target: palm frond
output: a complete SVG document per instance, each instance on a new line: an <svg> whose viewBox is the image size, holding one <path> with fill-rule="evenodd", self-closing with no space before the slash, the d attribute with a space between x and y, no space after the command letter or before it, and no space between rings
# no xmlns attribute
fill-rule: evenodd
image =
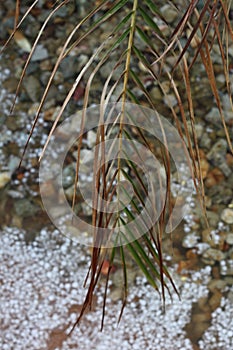
<svg viewBox="0 0 233 350"><path fill-rule="evenodd" d="M76 199L76 191L79 181L83 135L88 121L88 108L91 104L94 82L99 79L100 71L106 67L110 59L114 61L110 72L102 83L104 87L99 97L99 120L95 126L96 136L93 170L92 201L93 248L91 264L87 279L89 283L88 289L81 312L73 328L78 324L87 308L91 307L94 293L99 281L107 249L109 250L110 262L106 279L101 326L103 328L110 271L119 246L123 277L123 302L119 317L120 321L127 299L128 289L126 249L149 282L162 296L165 303L165 288L171 293L178 292L163 259L163 234L166 230L170 233L177 223L172 214L175 206L172 202L172 159L169 149L169 136L158 113L154 99L146 85L138 66L143 67L147 75L160 89L166 101L168 118L174 125L180 140L181 154L186 159L197 193L205 209L203 180L201 175L199 150L195 128L195 114L190 74L195 64L202 64L205 69L216 104L218 108L230 150L233 154L232 145L221 102L220 94L217 88L211 50L214 42L218 44L223 66L227 92L232 106L232 93L229 75L229 40L233 40L233 35L229 15L230 1L215 1L207 0L201 8L197 0L190 1L175 28L170 30L170 37L165 36L158 23L162 22L167 26L166 19L152 0L116 0L111 2L103 0L76 24L64 42L40 101L23 153L22 159L27 149L55 76L63 60L101 28L104 23L109 23L110 30L74 79L73 84L62 104L53 124L40 156L40 162L45 153L64 112L80 82L85 79L86 83L77 149L76 173L72 206L74 210ZM161 175L157 175L157 198L154 187L144 177L143 158L135 143L134 139L155 155L154 145L149 134L155 123L160 135L160 141L156 147L166 178L162 179ZM48 23L59 9L67 4L69 0L64 0L55 6L45 20L38 33L22 72L16 92L17 97L31 59L37 45ZM15 27L3 50L39 0L34 1L20 21L20 1L16 0ZM177 104L174 108L163 82L167 79ZM134 192L132 198L122 184L122 178L129 183ZM146 105L154 111L155 116L153 120L139 105ZM139 127L134 113L142 115L146 125ZM127 108L128 98L139 106L130 112ZM184 81L185 95L177 82L176 73ZM135 225L131 224L143 211L144 217ZM166 60L169 56L173 58L173 67L169 67ZM114 198L116 211L108 212ZM196 45L188 59L187 55L194 41ZM161 214L156 224L152 221L152 217ZM113 26L111 22L115 18L119 19ZM128 201L127 206L122 199L123 195ZM165 197L161 189L165 183ZM188 121L191 121L191 133L188 127ZM188 29L190 33L183 43ZM152 194L148 199L148 194L150 187ZM146 206L147 198L150 203L150 207ZM134 156L139 163L133 161ZM160 199L160 205L155 203Z"/></svg>

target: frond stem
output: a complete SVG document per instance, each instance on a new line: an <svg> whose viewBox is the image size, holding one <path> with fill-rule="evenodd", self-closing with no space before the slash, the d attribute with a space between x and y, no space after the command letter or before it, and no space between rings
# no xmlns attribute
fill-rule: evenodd
<svg viewBox="0 0 233 350"><path fill-rule="evenodd" d="M120 180L121 172L119 171L121 167L121 159L122 141L122 137L124 125L125 103L126 103L127 91L130 69L131 58L133 45L135 29L136 27L136 16L138 5L138 0L134 0L133 5L131 20L130 28L126 58L124 76L124 78L122 96L122 104L120 120L119 131L119 143L118 164L118 184L120 184ZM118 190L118 204L120 203L119 192ZM119 214L119 209L118 212Z"/></svg>

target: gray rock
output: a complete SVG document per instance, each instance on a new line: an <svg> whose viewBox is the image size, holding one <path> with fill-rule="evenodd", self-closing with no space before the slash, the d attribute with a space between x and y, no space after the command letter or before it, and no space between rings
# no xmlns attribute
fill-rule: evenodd
<svg viewBox="0 0 233 350"><path fill-rule="evenodd" d="M66 189L74 184L75 178L75 165L73 164L69 164L71 165L66 166L63 171L62 178L62 183L64 188Z"/></svg>
<svg viewBox="0 0 233 350"><path fill-rule="evenodd" d="M56 13L56 17L66 18L68 16L72 15L75 9L75 5L74 2L71 2L69 3L65 6L64 6L57 11Z"/></svg>
<svg viewBox="0 0 233 350"><path fill-rule="evenodd" d="M223 162L223 163L219 165L219 168L227 178L232 174L232 170L230 168L227 164L228 163Z"/></svg>
<svg viewBox="0 0 233 350"><path fill-rule="evenodd" d="M195 127L197 139L200 140L203 134L204 128L204 126L200 124L196 124Z"/></svg>
<svg viewBox="0 0 233 350"><path fill-rule="evenodd" d="M60 64L60 70L62 71L64 79L69 79L74 77L74 75L78 73L80 67L78 58L74 56L68 56L64 58Z"/></svg>
<svg viewBox="0 0 233 350"><path fill-rule="evenodd" d="M206 211L207 217L210 227L216 227L219 221L219 215L216 213L211 211L207 211L207 213Z"/></svg>
<svg viewBox="0 0 233 350"><path fill-rule="evenodd" d="M8 170L9 168L11 175L14 172L19 165L20 161L20 158L13 155L11 155L8 163Z"/></svg>
<svg viewBox="0 0 233 350"><path fill-rule="evenodd" d="M218 83L218 87L223 87L225 84L225 79L226 81L224 74L218 74L216 77L216 82Z"/></svg>
<svg viewBox="0 0 233 350"><path fill-rule="evenodd" d="M95 146L96 142L96 132L95 132L91 130L88 132L87 139L87 145L89 148L93 148Z"/></svg>
<svg viewBox="0 0 233 350"><path fill-rule="evenodd" d="M209 113L205 116L205 120L210 123L216 125L222 125L221 117L218 108L214 107L213 107ZM231 122L233 119L233 113L231 109L228 104L227 99L225 96L223 100L224 108L224 117L225 121L227 124Z"/></svg>
<svg viewBox="0 0 233 350"><path fill-rule="evenodd" d="M39 208L34 205L29 199L27 199L23 198L25 199L20 199L15 201L14 204L15 210L17 215L21 217L26 217L34 215L37 212Z"/></svg>
<svg viewBox="0 0 233 350"><path fill-rule="evenodd" d="M74 200L73 199L74 191L74 187L73 185L68 188L64 190L66 191L64 191L67 199L70 201Z"/></svg>
<svg viewBox="0 0 233 350"><path fill-rule="evenodd" d="M160 10L162 14L163 14L165 18L168 23L173 23L174 21L178 16L178 11L177 11L168 4L165 4Z"/></svg>
<svg viewBox="0 0 233 350"><path fill-rule="evenodd" d="M200 147L206 149L208 149L209 150L211 146L211 140L208 134L209 133L204 132L201 139L200 140Z"/></svg>
<svg viewBox="0 0 233 350"><path fill-rule="evenodd" d="M104 65L100 68L100 72L101 76L105 79L107 79L112 72L113 70L112 78L113 80L117 80L118 79L122 72L122 68L119 68L119 67L113 71L115 65L115 61L109 61L108 63Z"/></svg>
<svg viewBox="0 0 233 350"><path fill-rule="evenodd" d="M47 59L49 56L47 49L42 45L37 45L34 52L32 58L31 56L31 61L33 62L37 61L41 61Z"/></svg>
<svg viewBox="0 0 233 350"><path fill-rule="evenodd" d="M81 164L88 164L92 163L94 158L94 154L93 150L83 149L81 151L80 157L81 155ZM74 152L74 156L77 157L77 152Z"/></svg>
<svg viewBox="0 0 233 350"><path fill-rule="evenodd" d="M210 151L207 155L207 159L211 161L215 166L219 166L221 164L225 161L225 157L227 150L227 141L224 139L220 139L215 143Z"/></svg>
<svg viewBox="0 0 233 350"><path fill-rule="evenodd" d="M228 292L228 293L227 297L229 301L233 304L233 291L232 291ZM233 281L230 282L232 282L231 285L233 282Z"/></svg>
<svg viewBox="0 0 233 350"><path fill-rule="evenodd" d="M41 73L40 80L44 86L45 85L48 83L51 73L47 71L45 71Z"/></svg>
<svg viewBox="0 0 233 350"><path fill-rule="evenodd" d="M213 125L213 124L217 125L215 124L219 124L221 123L221 119L220 117L218 108L214 107L213 107L207 115L206 113L205 119L207 122Z"/></svg>
<svg viewBox="0 0 233 350"><path fill-rule="evenodd" d="M178 102L177 103L177 99L175 95L172 94L168 94L164 96L163 99L164 103L168 106L172 106L172 107L176 106Z"/></svg>
<svg viewBox="0 0 233 350"><path fill-rule="evenodd" d="M64 82L64 78L62 73L59 71L57 71L54 77L54 84L57 85L62 84Z"/></svg>
<svg viewBox="0 0 233 350"><path fill-rule="evenodd" d="M24 194L22 192L13 190L10 190L7 192L10 197L16 199L16 198L20 198L20 199L24 198Z"/></svg>
<svg viewBox="0 0 233 350"><path fill-rule="evenodd" d="M33 75L29 75L31 76L26 76L24 79L24 87L31 101L36 102L38 102L40 98L41 92L41 86L39 80Z"/></svg>

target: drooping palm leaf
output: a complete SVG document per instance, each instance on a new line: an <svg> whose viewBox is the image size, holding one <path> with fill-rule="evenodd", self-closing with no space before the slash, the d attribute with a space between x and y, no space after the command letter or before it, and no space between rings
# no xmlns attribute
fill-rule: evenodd
<svg viewBox="0 0 233 350"><path fill-rule="evenodd" d="M86 109L90 105L93 83L98 77L99 71L114 57L115 62L111 71L103 84L102 93L99 97L100 105L100 116L96 131L96 145L93 172L94 176L92 188L95 195L92 199L93 208L92 221L94 228L92 256L89 278L89 286L82 310L75 326L82 317L86 309L91 307L94 292L99 280L106 253L102 248L112 241L119 245L124 281L124 293L120 319L127 300L128 287L127 276L127 259L125 251L128 250L135 262L142 271L150 284L159 292L161 284L162 297L165 301L165 289L172 285L172 291L178 292L170 275L163 261L162 246L163 233L166 226L166 213L172 214L171 169L171 161L167 145L167 138L159 119L157 120L163 136L160 156L166 175L166 192L165 199L161 204L161 215L156 225L150 225L151 212L145 209L149 222L142 221L134 231L126 225L134 220L136 215L140 215L148 194L148 185L141 169L130 158L131 153L124 148L124 140L126 140L140 160L140 155L133 142L136 133L137 140L151 150L151 141L147 131L127 126L125 120L134 122L134 116L128 114L126 106L128 98L137 104L146 104L157 113L155 104L152 97L136 67L135 62L142 65L151 79L157 83L167 101L170 116L182 140L185 152L189 151L191 159L190 166L195 186L204 203L204 191L200 168L200 159L195 127L195 117L190 76L192 68L200 57L206 70L212 92L219 110L229 147L232 152L231 140L225 121L219 93L217 89L211 54L212 42L217 42L220 50L228 95L232 106L231 86L229 76L228 43L233 37L229 14L230 1L221 0L219 9L216 1L209 0L198 10L199 1L191 0L175 28L170 30L170 38L164 35L155 18L167 25L166 20L152 0L114 0L111 4L106 0L95 7L82 19L75 26L64 42L40 102L24 151L23 157L27 148L55 75L63 59L99 29L103 23L108 22L110 28L112 18L119 18L117 25L113 26L106 37L79 72L59 111L49 134L40 158L43 156L64 111L81 80L86 78L86 87L81 118L79 142L77 148L77 160L73 202L73 209L76 201L76 188L79 182L80 154L83 146L82 139L87 119ZM124 204L121 197L123 193L127 198L127 191L123 188L119 191L122 177L133 187L134 195L129 205L116 213L106 213L103 209L109 206L114 197L119 208ZM35 48L48 22L57 11L69 1L63 0L53 9L43 24L36 38L20 79L16 94L17 96ZM103 327L108 283L117 248L113 246L110 253L110 262L106 280L101 328ZM15 26L9 41L38 1L34 2L19 22L20 1L16 0ZM174 108L163 85L164 76L169 82L177 101L178 111ZM183 96L177 83L175 73L178 69L186 88L186 96ZM193 58L189 63L185 55L194 39L197 43L197 48L193 50ZM114 106L108 111L106 106L111 102L121 102L121 110L112 118L115 111ZM176 61L172 70L167 68L166 59L168 55L175 57ZM222 36L220 29L220 13L223 13L223 20L226 25ZM186 42L182 47L181 40L187 29L191 30ZM106 152L104 142L113 138L112 147ZM111 160L110 155L114 147L118 150L117 157ZM100 228L109 229L109 236L101 236ZM135 91L136 87L146 99L142 101ZM209 37L210 28L214 28L214 36ZM155 73L155 64L159 65L159 73ZM191 133L187 125L187 120L191 121ZM112 237L118 227L118 236ZM156 200L153 193L151 205ZM119 70L118 79L113 77ZM152 205L156 214L158 208ZM187 100L188 111L184 108ZM105 122L112 119L110 124ZM192 141L194 145L194 152L192 148Z"/></svg>

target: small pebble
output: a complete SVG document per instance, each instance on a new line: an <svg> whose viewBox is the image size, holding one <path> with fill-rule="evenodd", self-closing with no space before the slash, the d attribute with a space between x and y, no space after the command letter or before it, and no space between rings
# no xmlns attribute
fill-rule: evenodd
<svg viewBox="0 0 233 350"><path fill-rule="evenodd" d="M206 250L203 255L203 258L206 259L217 261L219 261L224 260L225 256L224 253L217 249L211 248L210 248Z"/></svg>
<svg viewBox="0 0 233 350"><path fill-rule="evenodd" d="M233 224L233 209L227 208L223 210L221 214L221 218L225 223L229 224Z"/></svg>
<svg viewBox="0 0 233 350"><path fill-rule="evenodd" d="M6 184L11 180L11 176L9 172L3 172L1 173L0 174L0 189L4 187L5 187Z"/></svg>
<svg viewBox="0 0 233 350"><path fill-rule="evenodd" d="M233 233L228 233L226 237L226 243L230 244L228 245L233 245Z"/></svg>

